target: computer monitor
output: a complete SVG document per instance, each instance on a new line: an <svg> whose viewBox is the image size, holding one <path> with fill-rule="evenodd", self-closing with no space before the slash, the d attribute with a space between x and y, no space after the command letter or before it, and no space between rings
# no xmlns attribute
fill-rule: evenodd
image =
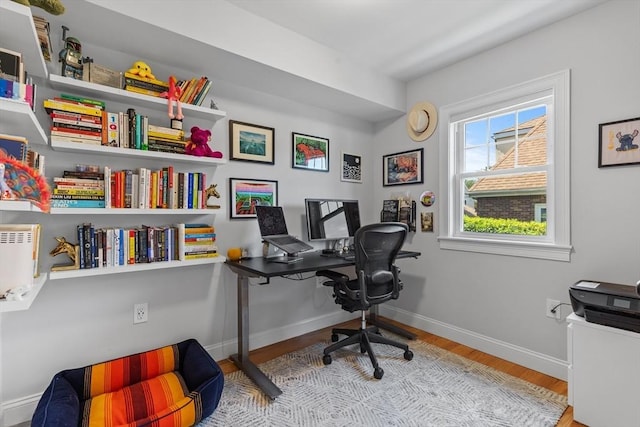
<svg viewBox="0 0 640 427"><path fill-rule="evenodd" d="M307 230L309 241L323 241L347 239L354 236L357 229L360 228L360 220L358 200L351 200L324 198L313 199L309 198L305 200L305 207Z"/></svg>

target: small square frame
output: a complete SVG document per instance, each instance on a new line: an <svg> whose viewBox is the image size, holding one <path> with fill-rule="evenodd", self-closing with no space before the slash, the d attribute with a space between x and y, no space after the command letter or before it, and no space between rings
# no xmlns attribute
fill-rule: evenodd
<svg viewBox="0 0 640 427"><path fill-rule="evenodd" d="M329 172L329 139L300 133L292 132L292 168L296 168L316 171Z"/></svg>
<svg viewBox="0 0 640 427"><path fill-rule="evenodd" d="M362 183L362 155L350 153L342 151L341 155L342 159L341 177L341 181L348 182L358 183Z"/></svg>
<svg viewBox="0 0 640 427"><path fill-rule="evenodd" d="M230 160L234 160L263 163L271 164L275 164L274 152L275 130L274 128L230 120L229 127Z"/></svg>
<svg viewBox="0 0 640 427"><path fill-rule="evenodd" d="M640 117L629 119L599 124L599 141L598 168L616 166L635 165L640 164L640 137L638 137L640 130Z"/></svg>
<svg viewBox="0 0 640 427"><path fill-rule="evenodd" d="M256 218L255 209L255 205L277 206L278 200L278 182L270 180L235 178L229 178L229 207L230 219Z"/></svg>
<svg viewBox="0 0 640 427"><path fill-rule="evenodd" d="M421 147L420 149L411 150L385 155L383 157L383 186L390 186L423 183L423 165L424 151Z"/></svg>

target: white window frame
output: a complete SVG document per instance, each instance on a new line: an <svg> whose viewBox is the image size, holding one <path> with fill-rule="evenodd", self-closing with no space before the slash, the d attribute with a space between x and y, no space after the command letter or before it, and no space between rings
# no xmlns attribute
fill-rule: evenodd
<svg viewBox="0 0 640 427"><path fill-rule="evenodd" d="M438 239L441 249L466 251L564 261L570 261L571 248L570 237L570 70L565 70L483 95L442 107L440 111L440 188L441 198ZM552 105L547 111L547 154L549 166L547 180L547 234L542 238L533 238L526 236L483 234L462 231L462 189L459 176L462 162L460 152L464 147L456 145L456 122L497 110L548 96L553 98Z"/></svg>

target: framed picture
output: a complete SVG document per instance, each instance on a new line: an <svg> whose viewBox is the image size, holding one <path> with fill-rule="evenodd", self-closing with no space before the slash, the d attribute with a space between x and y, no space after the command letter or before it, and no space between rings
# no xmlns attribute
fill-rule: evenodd
<svg viewBox="0 0 640 427"><path fill-rule="evenodd" d="M24 83L24 72L21 53L0 47L0 78L21 83Z"/></svg>
<svg viewBox="0 0 640 427"><path fill-rule="evenodd" d="M308 135L292 132L292 167L302 169L329 172L329 139Z"/></svg>
<svg viewBox="0 0 640 427"><path fill-rule="evenodd" d="M358 183L362 183L362 159L361 155L342 152L342 164L341 181Z"/></svg>
<svg viewBox="0 0 640 427"><path fill-rule="evenodd" d="M383 156L383 186L411 184L423 183L423 148L419 149L396 153Z"/></svg>
<svg viewBox="0 0 640 427"><path fill-rule="evenodd" d="M256 218L255 206L259 205L270 206L277 206L277 181L251 179L229 178L230 219L249 218Z"/></svg>
<svg viewBox="0 0 640 427"><path fill-rule="evenodd" d="M235 160L274 164L274 144L275 132L274 128L229 120L230 160Z"/></svg>
<svg viewBox="0 0 640 427"><path fill-rule="evenodd" d="M640 130L640 117L613 122L605 123L599 125L599 146L598 167L618 166L627 165L640 164L640 137L638 137Z"/></svg>

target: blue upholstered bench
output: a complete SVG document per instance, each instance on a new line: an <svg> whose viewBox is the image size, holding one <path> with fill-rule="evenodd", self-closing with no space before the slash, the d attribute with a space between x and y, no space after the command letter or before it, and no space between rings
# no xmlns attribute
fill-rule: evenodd
<svg viewBox="0 0 640 427"><path fill-rule="evenodd" d="M32 427L99 427L123 426L138 427L144 426L161 427L192 426L213 413L220 400L224 383L223 374L218 365L194 338L180 343L80 368L65 370L56 374L39 401L31 422Z"/></svg>

